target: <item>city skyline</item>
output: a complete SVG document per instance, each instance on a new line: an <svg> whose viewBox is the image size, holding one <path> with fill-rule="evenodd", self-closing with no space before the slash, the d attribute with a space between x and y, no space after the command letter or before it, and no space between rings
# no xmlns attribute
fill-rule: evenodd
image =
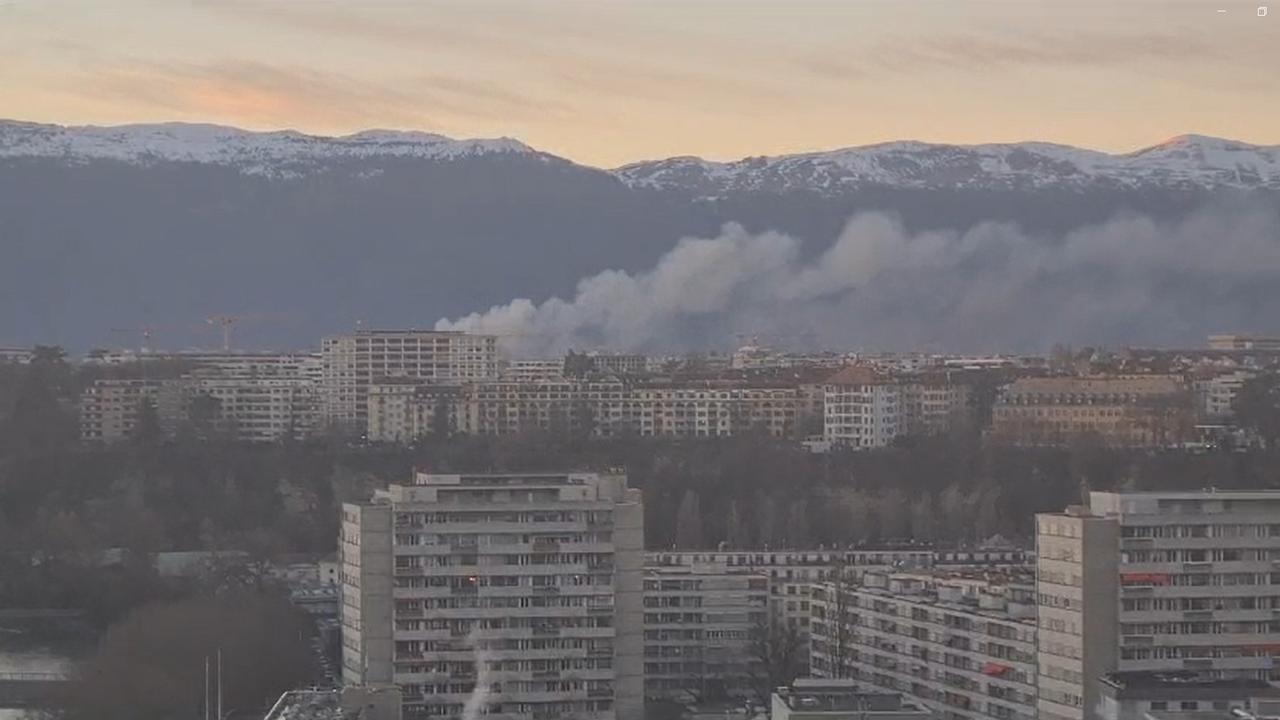
<svg viewBox="0 0 1280 720"><path fill-rule="evenodd" d="M953 143L1050 141L1113 152L1129 152L1184 133L1216 135L1264 145L1280 141L1265 119L1280 114L1276 81L1256 69L1280 64L1272 17L1257 17L1252 5L1163 4L1141 1L1075 4L987 2L801 2L577 3L365 3L198 3L175 5L129 0L105 4L12 0L0 5L0 39L11 54L1 73L0 117L70 124L190 121L336 135L378 127L423 130L458 137L509 136L579 162L607 167L644 159L693 154L718 160L809 151L903 139Z"/></svg>

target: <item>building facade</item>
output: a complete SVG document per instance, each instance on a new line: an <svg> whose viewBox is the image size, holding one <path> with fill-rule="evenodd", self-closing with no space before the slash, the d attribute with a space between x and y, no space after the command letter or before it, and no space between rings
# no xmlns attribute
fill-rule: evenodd
<svg viewBox="0 0 1280 720"><path fill-rule="evenodd" d="M669 699L686 702L705 702L750 696L752 688L753 666L760 662L752 653L753 633L768 623L769 580L767 576L744 569L731 569L721 564L687 566L669 565L647 565L644 584L645 694L649 699Z"/></svg>
<svg viewBox="0 0 1280 720"><path fill-rule="evenodd" d="M1042 716L1049 718L1096 718L1100 695L1099 678L1110 672L1194 672L1206 680L1279 680L1275 657L1280 656L1280 573L1275 572L1280 551L1280 491L1207 491L1199 492L1091 493L1089 507L1037 516Z"/></svg>
<svg viewBox="0 0 1280 720"><path fill-rule="evenodd" d="M449 384L497 378L500 367L496 336L456 332L405 330L362 330L353 334L323 338L321 349L321 387L324 400L323 415L327 421L361 432L365 430L368 414L368 389L375 381L385 378L405 378Z"/></svg>
<svg viewBox="0 0 1280 720"><path fill-rule="evenodd" d="M814 676L855 680L878 690L902 693L933 708L938 720L977 720L995 717L1007 720L1036 720L1036 636L1033 574L1025 567L997 569L987 567L908 572L869 570L856 582L825 582L814 587L811 633L811 671Z"/></svg>
<svg viewBox="0 0 1280 720"><path fill-rule="evenodd" d="M496 718L574 718L640 720L643 716L643 509L639 491L627 488L624 476L585 473L472 475L417 474L414 485L393 485L365 504L345 504L342 530L344 679L349 684L394 683L403 689L406 718L457 717L475 692L482 712Z"/></svg>
<svg viewBox="0 0 1280 720"><path fill-rule="evenodd" d="M160 432L172 433L184 415L190 393L189 382L179 379L128 379L104 378L97 380L82 392L79 403L79 424L81 441L95 443L112 443L126 440L134 435L144 404L148 404L154 409Z"/></svg>
<svg viewBox="0 0 1280 720"><path fill-rule="evenodd" d="M1170 375L1133 375L1123 376L1026 378L1017 380L1002 390L993 409L993 418L989 438L996 442L1018 445L1062 445L1083 437L1093 437L1110 446L1129 447L1170 447L1193 437L1194 414L1192 391L1181 377Z"/></svg>
<svg viewBox="0 0 1280 720"><path fill-rule="evenodd" d="M952 382L946 375L896 376L866 365L853 365L840 370L827 379L824 385L823 410L824 439L837 446L855 449L869 449L887 447L900 437L944 433L964 420L968 412L968 386Z"/></svg>

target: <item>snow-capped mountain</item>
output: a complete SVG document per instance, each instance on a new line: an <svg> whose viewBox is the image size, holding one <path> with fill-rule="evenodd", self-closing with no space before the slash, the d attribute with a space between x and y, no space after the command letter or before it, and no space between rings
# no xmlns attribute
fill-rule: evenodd
<svg viewBox="0 0 1280 720"><path fill-rule="evenodd" d="M328 160L350 158L403 157L444 160L495 154L535 154L534 150L511 138L457 140L436 134L409 131L369 130L345 136L331 137L304 134L294 131L255 132L209 124L168 123L113 126L65 126L0 120L0 157L32 157L61 158L73 161L108 159L134 163L165 161L194 162L234 166L251 173L293 172Z"/></svg>
<svg viewBox="0 0 1280 720"><path fill-rule="evenodd" d="M908 188L1031 189L1080 187L1217 189L1224 188L1280 188L1280 146L1257 146L1229 140L1186 134L1154 146L1126 154L1112 154L1055 144L1035 142L965 146L908 142L895 142L831 151L772 157L758 157L723 163L685 157L626 165L613 172L630 186L687 191L712 196L741 192L775 193L808 190L832 194L874 186Z"/></svg>
<svg viewBox="0 0 1280 720"><path fill-rule="evenodd" d="M1132 153L1113 154L1042 142L962 146L905 141L778 157L751 157L731 162L713 162L690 156L634 163L609 172L630 188L680 191L700 198L747 192L782 193L801 191L840 195L870 187L913 189L1138 189L1146 187L1194 190L1238 188L1280 188L1280 146L1261 146L1197 135L1184 135ZM233 166L249 174L290 177L342 160L392 158L447 160L486 156L525 156L570 163L510 138L460 140L423 132L371 130L334 138L291 131L255 132L217 125L172 123L113 126L64 126L0 120L0 158L33 157L79 162L104 158L138 164L173 161Z"/></svg>

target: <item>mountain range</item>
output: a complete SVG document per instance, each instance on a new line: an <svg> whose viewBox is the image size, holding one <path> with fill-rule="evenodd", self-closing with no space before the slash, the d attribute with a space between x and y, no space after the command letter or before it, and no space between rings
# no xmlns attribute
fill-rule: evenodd
<svg viewBox="0 0 1280 720"><path fill-rule="evenodd" d="M237 327L237 342L247 346L309 346L324 334L346 330L356 322L420 327L522 297L571 296L579 280L608 269L644 273L684 236L714 237L725 222L739 223L749 232L778 231L799 239L803 258L819 258L854 213L879 210L900 219L906 231L963 230L988 222L1012 223L1032 235L1050 238L1124 214L1177 223L1204 206L1236 203L1275 208L1280 194L1280 148L1187 134L1131 153L1112 154L1040 142L964 146L906 142L725 162L679 157L598 170L509 139L457 140L429 133L371 130L337 138L179 123L81 128L0 120L0 345L57 342L76 348L128 342L110 329L154 324L160 345L212 344L214 337L200 327L205 316L225 313L260 319ZM1151 341L1189 341L1205 327L1155 329Z"/></svg>

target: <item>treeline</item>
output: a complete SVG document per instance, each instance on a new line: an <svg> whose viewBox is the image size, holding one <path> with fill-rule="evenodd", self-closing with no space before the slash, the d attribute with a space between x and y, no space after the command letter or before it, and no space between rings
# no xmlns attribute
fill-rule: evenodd
<svg viewBox="0 0 1280 720"><path fill-rule="evenodd" d="M1280 455L1272 451L1190 453L1113 451L1085 441L1061 450L985 447L976 431L916 440L878 452L811 454L791 443L762 436L673 440L631 437L599 441L540 432L510 437L459 437L430 441L413 448L352 446L332 438L305 443L253 445L189 434L166 440L150 435L109 447L84 447L77 441L75 396L84 380L55 350L45 348L30 366L0 366L0 551L0 603L45 592L62 597L84 597L84 577L76 575L102 548L125 548L144 553L164 550L239 549L261 556L290 552L333 552L336 547L340 502L367 498L375 486L409 479L414 467L438 472L622 468L645 494L648 547L800 547L907 540L978 541L997 534L1015 538L1029 537L1034 512L1060 510L1088 489L1280 487ZM1265 421L1280 402L1269 385L1249 412ZM53 558L32 568L32 553Z"/></svg>

